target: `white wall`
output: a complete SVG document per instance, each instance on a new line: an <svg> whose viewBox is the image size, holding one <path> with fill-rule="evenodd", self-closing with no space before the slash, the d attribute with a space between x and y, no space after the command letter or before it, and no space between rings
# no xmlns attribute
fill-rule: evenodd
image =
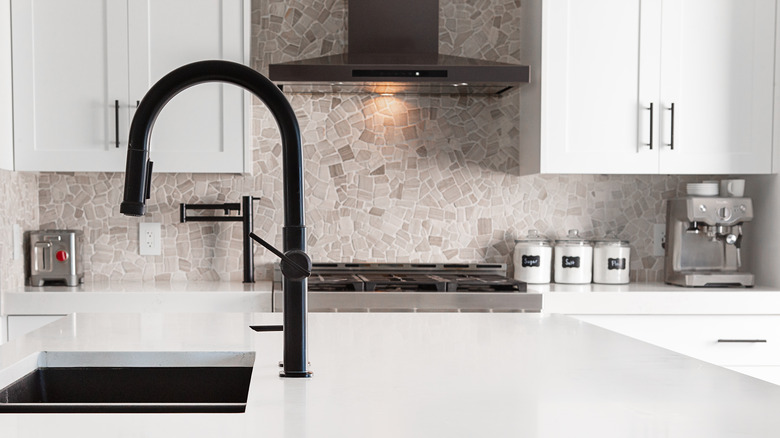
<svg viewBox="0 0 780 438"><path fill-rule="evenodd" d="M11 34L10 11L10 0L0 0L0 169L13 170L13 147L12 104L12 77L11 54Z"/></svg>

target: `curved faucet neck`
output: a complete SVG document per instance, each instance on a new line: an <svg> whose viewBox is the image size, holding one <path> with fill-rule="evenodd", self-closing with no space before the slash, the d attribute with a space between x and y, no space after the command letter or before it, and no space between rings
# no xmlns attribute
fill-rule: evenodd
<svg viewBox="0 0 780 438"><path fill-rule="evenodd" d="M130 128L124 194L120 210L122 214L139 216L144 214L146 200L149 196L152 163L149 159L149 144L154 123L162 108L178 93L194 85L207 82L222 82L234 84L247 90L264 102L277 122L281 135L283 154L284 221L283 236L283 249L285 253L301 254L306 250L303 202L303 178L301 140L298 123L291 106L279 88L258 72L241 64L225 61L202 61L183 66L169 73L152 86L138 106ZM284 277L284 377L308 377L306 354L306 279Z"/></svg>
<svg viewBox="0 0 780 438"><path fill-rule="evenodd" d="M137 108L129 131L127 175L134 173L138 181L126 181L124 199L121 209L122 213L134 215L142 215L147 197L151 173L149 169L149 145L154 123L162 108L175 96L182 91L197 84L209 82L221 82L234 84L249 91L263 102L268 108L277 122L281 135L283 154L285 225L292 226L302 226L304 222L303 211L303 184L302 157L300 133L297 119L292 108L284 95L278 87L258 72L244 65L227 61L200 61L183 66L167 74L151 87Z"/></svg>

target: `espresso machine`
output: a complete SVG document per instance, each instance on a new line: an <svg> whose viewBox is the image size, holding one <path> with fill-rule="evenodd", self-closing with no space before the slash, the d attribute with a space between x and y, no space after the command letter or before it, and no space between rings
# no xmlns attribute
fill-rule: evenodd
<svg viewBox="0 0 780 438"><path fill-rule="evenodd" d="M690 287L723 287L734 286L751 287L755 284L753 274L741 271L741 257L742 225L754 218L751 198L739 197L690 197L670 199L667 204L666 238L665 247L665 283Z"/></svg>

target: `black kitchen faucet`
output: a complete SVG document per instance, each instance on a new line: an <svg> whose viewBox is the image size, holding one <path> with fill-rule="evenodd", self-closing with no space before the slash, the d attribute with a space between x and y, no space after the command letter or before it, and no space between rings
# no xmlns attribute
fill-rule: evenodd
<svg viewBox="0 0 780 438"><path fill-rule="evenodd" d="M152 163L149 159L149 143L153 125L159 113L169 100L185 89L204 82L223 82L233 84L248 90L265 103L277 122L281 134L283 154L284 220L283 235L283 253L277 250L252 234L253 238L282 258L281 267L283 278L284 302L283 329L284 333L283 377L308 377L311 373L307 370L306 347L306 312L307 278L310 274L311 262L306 254L303 197L303 177L301 140L297 119L289 103L279 88L258 72L241 64L225 61L201 61L183 66L169 73L152 86L141 101L136 111L130 127L124 191L124 197L120 207L121 214L139 217L145 213L145 204L150 195Z"/></svg>
<svg viewBox="0 0 780 438"><path fill-rule="evenodd" d="M180 222L242 222L243 283L254 283L254 272L253 249L252 241L253 237L253 201L258 198L251 196L242 196L242 203L202 204L180 203ZM192 216L187 214L187 210L220 210L224 211L224 216L213 215L197 216ZM228 214L232 211L240 212L238 216Z"/></svg>

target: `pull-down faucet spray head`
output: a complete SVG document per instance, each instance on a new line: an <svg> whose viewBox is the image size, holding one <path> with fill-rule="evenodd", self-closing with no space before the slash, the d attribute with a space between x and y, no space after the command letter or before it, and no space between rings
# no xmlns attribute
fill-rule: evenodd
<svg viewBox="0 0 780 438"><path fill-rule="evenodd" d="M284 220L283 237L283 252L300 263L304 263L308 258L306 254L303 200L303 177L301 139L297 119L287 99L278 87L258 72L243 65L226 61L200 61L179 68L169 73L152 86L138 106L130 128L125 179L124 197L119 210L125 215L140 216L145 213L145 204L150 194L152 163L149 158L149 143L154 122L165 104L182 90L204 82L222 82L234 84L249 91L265 103L277 122L281 134L283 153ZM284 298L284 377L306 377L311 374L307 370L306 347L306 308L307 278L292 273L283 278Z"/></svg>

